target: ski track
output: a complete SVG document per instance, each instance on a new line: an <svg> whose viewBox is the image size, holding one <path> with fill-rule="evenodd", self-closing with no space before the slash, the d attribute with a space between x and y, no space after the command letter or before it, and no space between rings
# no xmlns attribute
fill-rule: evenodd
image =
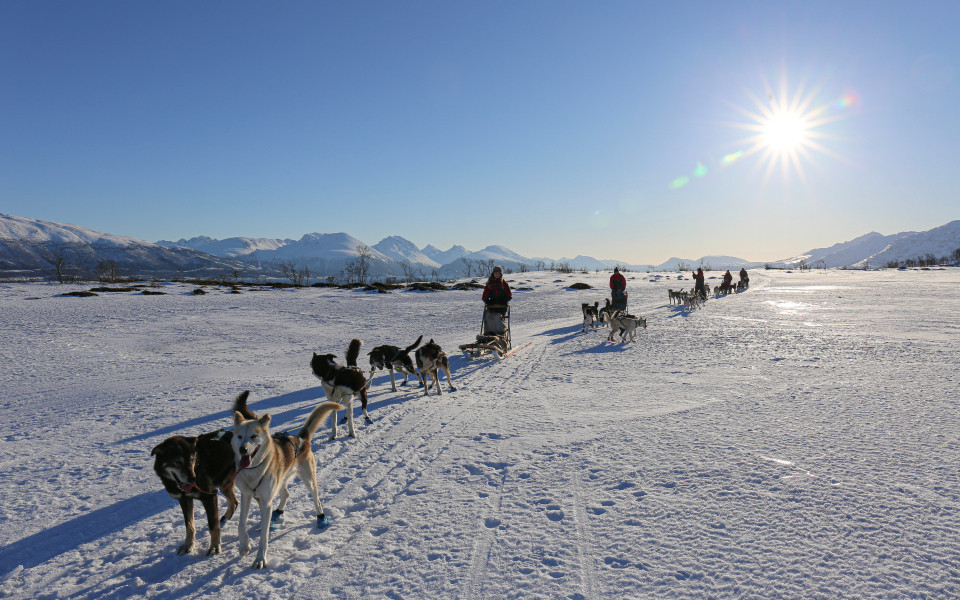
<svg viewBox="0 0 960 600"><path fill-rule="evenodd" d="M642 597L832 598L955 597L958 590L960 486L954 465L960 458L960 423L944 390L957 388L956 337L960 330L955 270L941 275L889 272L755 273L750 291L708 300L704 309L688 312L666 303L666 289L681 282L657 275L630 274L631 309L649 318L635 343L606 343L604 330L581 333L579 304L603 294L606 274L514 274L532 291L515 291L514 345L533 343L510 358L468 361L454 351L475 332L477 301L471 293L371 295L354 292L299 290L191 297L188 290L165 297L50 298L61 286L0 286L8 345L0 349L9 431L0 441L0 522L5 522L0 598L222 597L375 598L605 598ZM325 426L314 437L321 501L333 525L317 531L304 485L295 479L284 520L271 539L268 571L251 571L252 555L238 558L236 518L224 527L222 555L203 557L209 539L199 508L197 546L191 556L174 555L184 531L177 504L163 493L149 463L149 448L169 434L206 432L229 424L229 400L249 387L253 411L271 413L277 431L298 426L323 394L308 371L309 349L342 352L351 337L366 339L365 348L414 339L426 322L451 359L456 390L428 396L412 385L390 392L388 375L379 373L370 388L371 425L358 418L358 438L330 440ZM566 284L586 279L597 288L573 292ZM250 537L259 536L259 511L253 507Z"/></svg>

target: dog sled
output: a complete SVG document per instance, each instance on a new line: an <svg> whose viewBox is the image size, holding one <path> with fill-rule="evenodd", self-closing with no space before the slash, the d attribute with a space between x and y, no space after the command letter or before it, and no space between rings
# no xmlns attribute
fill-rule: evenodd
<svg viewBox="0 0 960 600"><path fill-rule="evenodd" d="M458 347L468 359L478 358L495 353L498 358L502 358L511 352L510 317L510 306L506 305L489 305L485 306L481 322L480 334L476 336L476 342L462 345ZM497 325L502 324L502 331Z"/></svg>

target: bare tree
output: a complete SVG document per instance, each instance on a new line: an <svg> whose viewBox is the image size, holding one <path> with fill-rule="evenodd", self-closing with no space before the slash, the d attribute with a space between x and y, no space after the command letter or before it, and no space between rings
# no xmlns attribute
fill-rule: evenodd
<svg viewBox="0 0 960 600"><path fill-rule="evenodd" d="M519 267L519 271L520 273L524 273L528 272L529 268L526 264L520 262Z"/></svg>
<svg viewBox="0 0 960 600"><path fill-rule="evenodd" d="M411 263L404 262L400 262L400 266L403 272L404 281L407 283L411 283L413 280L415 270Z"/></svg>
<svg viewBox="0 0 960 600"><path fill-rule="evenodd" d="M477 272L478 276L483 275L489 275L492 271L496 263L495 259L481 259L477 261Z"/></svg>
<svg viewBox="0 0 960 600"><path fill-rule="evenodd" d="M304 266L299 266L295 261L291 260L280 264L284 277L290 280L293 285L300 287L309 283L310 275L308 267Z"/></svg>
<svg viewBox="0 0 960 600"><path fill-rule="evenodd" d="M539 258L536 262L536 267L538 271L541 271L545 269L546 265L545 260Z"/></svg>
<svg viewBox="0 0 960 600"><path fill-rule="evenodd" d="M364 284L368 276L372 258L373 252L369 247L363 244L361 244L356 247L357 274L359 283Z"/></svg>
<svg viewBox="0 0 960 600"><path fill-rule="evenodd" d="M466 270L466 277L468 278L472 277L474 263L473 259L463 258L461 259L465 266Z"/></svg>
<svg viewBox="0 0 960 600"><path fill-rule="evenodd" d="M116 262L112 260L99 262L96 266L98 280L102 283L112 283L118 281L119 277L118 270L118 266Z"/></svg>

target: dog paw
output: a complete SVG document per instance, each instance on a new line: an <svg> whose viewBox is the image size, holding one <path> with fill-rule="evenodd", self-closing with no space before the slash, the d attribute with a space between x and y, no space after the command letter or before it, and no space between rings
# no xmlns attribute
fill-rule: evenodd
<svg viewBox="0 0 960 600"><path fill-rule="evenodd" d="M229 519L225 516L224 516L219 519L219 521L220 527L223 528L227 522L228 520Z"/></svg>
<svg viewBox="0 0 960 600"><path fill-rule="evenodd" d="M205 556L209 556L222 553L221 552L221 546L218 544L210 547L207 552Z"/></svg>
<svg viewBox="0 0 960 600"><path fill-rule="evenodd" d="M246 555L249 551L249 545L241 545L239 548L239 556L242 557Z"/></svg>
<svg viewBox="0 0 960 600"><path fill-rule="evenodd" d="M195 545L191 542L192 543L185 543L178 547L176 551L178 555L182 555L191 553Z"/></svg>
<svg viewBox="0 0 960 600"><path fill-rule="evenodd" d="M330 526L331 522L329 518L325 515L321 515L317 517L317 525L319 529L324 529Z"/></svg>
<svg viewBox="0 0 960 600"><path fill-rule="evenodd" d="M253 569L261 570L266 568L267 566L266 560L262 558L257 558L252 565Z"/></svg>
<svg viewBox="0 0 960 600"><path fill-rule="evenodd" d="M365 417L365 422L368 423L373 423L373 422L372 418L368 417Z"/></svg>

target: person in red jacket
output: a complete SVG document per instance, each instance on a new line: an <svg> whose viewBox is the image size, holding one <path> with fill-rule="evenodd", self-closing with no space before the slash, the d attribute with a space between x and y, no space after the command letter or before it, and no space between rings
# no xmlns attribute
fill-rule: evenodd
<svg viewBox="0 0 960 600"><path fill-rule="evenodd" d="M504 317L509 302L512 298L512 294L508 284L503 278L502 266L495 266L490 275L482 295L482 300L485 304L484 319L485 327L484 331L488 334L495 335L502 335L505 331Z"/></svg>
<svg viewBox="0 0 960 600"><path fill-rule="evenodd" d="M625 291L626 283L625 277L619 272L619 267L615 267L614 272L611 276L609 284L612 291L612 305L615 310L626 310L627 302L627 295Z"/></svg>

